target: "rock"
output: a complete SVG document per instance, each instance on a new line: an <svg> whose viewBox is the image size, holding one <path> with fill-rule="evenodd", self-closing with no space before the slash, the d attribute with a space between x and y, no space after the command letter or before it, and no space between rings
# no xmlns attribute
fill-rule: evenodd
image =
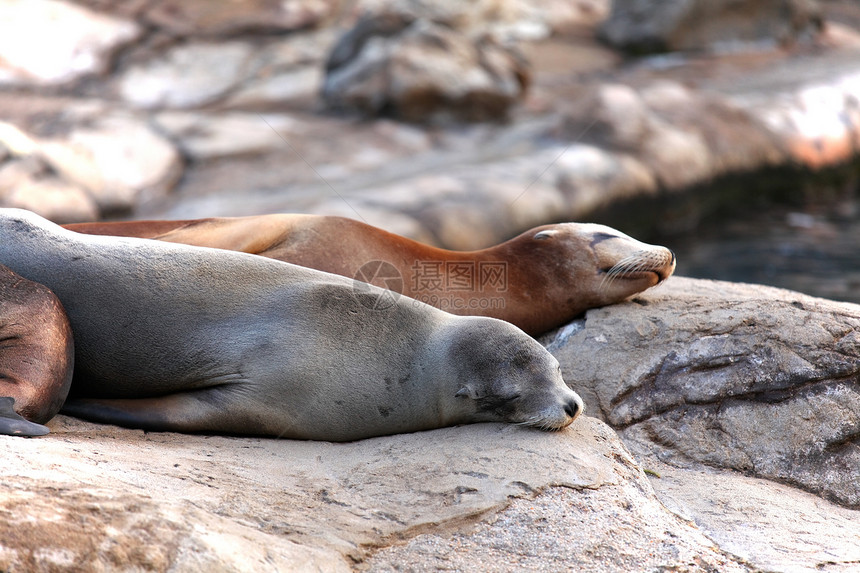
<svg viewBox="0 0 860 573"><path fill-rule="evenodd" d="M207 0L158 0L142 15L146 21L177 36L231 37L241 34L282 33L318 25L333 13L339 3L331 0L244 0L240 2L220 2L216 5Z"/></svg>
<svg viewBox="0 0 860 573"><path fill-rule="evenodd" d="M253 109L266 109L275 110L290 107L309 109L314 107L323 82L325 57L331 50L339 34L335 28L324 28L275 39L256 46L248 67L254 73L224 100L223 107L246 110Z"/></svg>
<svg viewBox="0 0 860 573"><path fill-rule="evenodd" d="M43 174L47 169L43 162L39 158L34 155L29 155L21 158L13 159L4 163L0 164L0 197L4 196L28 180Z"/></svg>
<svg viewBox="0 0 860 573"><path fill-rule="evenodd" d="M749 104L750 108L783 144L787 156L796 163L816 169L850 162L857 154L860 147L860 110L856 102L858 75L853 73L830 85L822 84L811 84L804 87L791 96L782 98L777 102L771 101L766 103L759 98L753 98Z"/></svg>
<svg viewBox="0 0 860 573"><path fill-rule="evenodd" d="M47 568L69 562L88 570L105 569L199 571L201 564L215 570L244 570L282 566L286 570L349 571L349 564L363 561L373 550L422 533L456 531L510 505L513 498L529 501L551 486L570 490L569 494L543 496L537 503L560 515L566 510L562 504L572 499L582 504L581 527L609 531L621 504L629 503L656 522L638 525L629 538L704 550L706 561L714 562L722 556L710 550L694 527L669 515L658 503L643 474L610 429L593 418L581 418L565 432L546 433L510 425L481 424L339 444L320 442L152 433L91 424L60 416L48 423L53 433L39 440L4 437L4 463L0 468L0 570ZM557 565L559 556L550 554L531 562ZM686 558L666 554L673 564Z"/></svg>
<svg viewBox="0 0 860 573"><path fill-rule="evenodd" d="M324 76L320 65L308 65L306 66L257 79L252 79L226 100L224 105L231 108L250 109L279 109L291 104L296 105L313 101L321 89Z"/></svg>
<svg viewBox="0 0 860 573"><path fill-rule="evenodd" d="M339 557L282 539L250 524L223 518L213 512L199 511L190 505L155 499L143 492L127 493L120 488L84 487L53 481L48 473L37 478L16 478L3 493L2 508L7 519L0 527L3 537L0 547L0 567L5 571L47 571L73 568L95 571L174 571L178 572L267 570L348 572L350 568Z"/></svg>
<svg viewBox="0 0 860 573"><path fill-rule="evenodd" d="M98 219L100 212L94 200L87 192L56 177L43 177L35 178L30 176L20 179L12 188L4 189L3 181L6 169L0 168L0 206L27 209L59 224L90 221Z"/></svg>
<svg viewBox="0 0 860 573"><path fill-rule="evenodd" d="M591 414L603 418L640 451L653 451L662 460L674 463L692 460L794 485L850 507L860 507L860 459L857 428L860 424L860 386L856 383L860 365L860 306L833 302L775 288L679 278L675 276L659 288L647 291L626 303L588 312L584 318L544 340L563 365L566 380L573 381Z"/></svg>
<svg viewBox="0 0 860 573"><path fill-rule="evenodd" d="M485 522L452 535L433 533L419 535L404 545L387 548L374 555L367 563L367 569L376 572L410 571L416 573L443 571L520 572L525 571L581 571L608 573L623 571L703 571L742 572L754 570L714 546L712 541L695 528L667 512L661 504L643 497L634 483L591 490L574 490L558 487L547 489L533 499L516 499L505 509Z"/></svg>
<svg viewBox="0 0 860 573"><path fill-rule="evenodd" d="M787 152L784 138L772 130L742 101L734 101L731 97L709 92L694 92L678 82L663 80L649 84L640 91L641 98L661 126L669 126L676 131L694 138L687 154L696 166L679 169L688 177L699 177L703 180L724 174L750 171L765 166L776 165L786 160ZM660 146L658 141L650 141L644 145L653 151ZM670 179L663 169L664 179Z"/></svg>
<svg viewBox="0 0 860 573"><path fill-rule="evenodd" d="M748 0L739 2L735 0L613 0L610 14L600 30L602 37L613 46L634 53L643 53L682 50L704 50L723 49L739 43L772 43L787 44L817 35L823 27L820 5L814 0Z"/></svg>
<svg viewBox="0 0 860 573"><path fill-rule="evenodd" d="M673 512L696 523L709 538L723 550L760 571L828 571L848 573L855 570L860 557L860 512L844 508L789 486L695 464L691 467L681 468L666 465L644 452L639 459L651 476L650 481L661 501Z"/></svg>
<svg viewBox="0 0 860 573"><path fill-rule="evenodd" d="M56 177L37 155L29 155L0 164L0 206L28 209L57 223L65 223L90 221L99 217L99 211L92 197L83 190Z"/></svg>
<svg viewBox="0 0 860 573"><path fill-rule="evenodd" d="M651 83L639 89L623 84L603 84L596 86L574 106L565 106L563 125L557 132L560 136L593 143L603 149L620 152L636 158L662 188L676 191L685 189L716 176L745 171L757 166L778 164L789 156L783 139L775 134L749 111L725 97L710 93L695 93L678 83L664 80ZM640 183L637 190L640 194L651 187Z"/></svg>
<svg viewBox="0 0 860 573"><path fill-rule="evenodd" d="M421 0L362 0L358 3L357 12L367 14L397 14L426 19L458 30L472 37L491 36L498 40L509 41L523 41L543 39L555 33L565 33L572 29L593 27L609 14L609 0L551 0L538 3L527 0L498 0L490 2L462 2L451 0L428 2Z"/></svg>
<svg viewBox="0 0 860 573"><path fill-rule="evenodd" d="M559 218L571 220L577 220L589 217L594 211L608 206L614 202L639 195L655 194L659 186L652 170L643 163L626 154L612 153L591 145L571 143L563 147L553 163L549 164L547 155L539 165L548 165L547 177L555 177L556 185L564 194L566 205Z"/></svg>
<svg viewBox="0 0 860 573"><path fill-rule="evenodd" d="M451 28L424 20L388 14L381 16L363 19L336 44L328 60L322 94L327 106L339 110L357 111L367 115L390 114L411 121L423 121L448 117L468 121L503 120L511 106L523 97L526 87L527 68L517 53L487 38L475 42Z"/></svg>
<svg viewBox="0 0 860 573"><path fill-rule="evenodd" d="M134 106L142 108L186 108L197 107L222 99L226 93L248 77L250 73L249 64L253 51L250 44L240 41L230 41L219 43L190 43L177 46L167 51L161 59L136 65L124 73L119 79L119 91L123 99Z"/></svg>
<svg viewBox="0 0 860 573"><path fill-rule="evenodd" d="M173 188L182 173L182 159L172 144L133 116L120 114L109 114L73 129L66 136L46 138L38 142L38 152L50 166L67 180L83 187L92 195L103 214L132 210L139 202L164 195Z"/></svg>
<svg viewBox="0 0 860 573"><path fill-rule="evenodd" d="M70 185L84 190L98 206L100 215L132 210L142 202L163 196L173 188L183 171L183 159L172 143L154 131L143 117L113 109L97 101L39 97L17 98L11 96L0 101L0 140L16 157L34 157L34 161ZM80 211L76 209L67 218L78 219ZM74 197L80 195L64 185Z"/></svg>
<svg viewBox="0 0 860 573"><path fill-rule="evenodd" d="M115 52L139 37L142 29L133 22L96 13L71 3L54 0L5 0L0 3L0 84L23 85L55 85L68 83L86 75L105 73Z"/></svg>
<svg viewBox="0 0 860 573"><path fill-rule="evenodd" d="M255 154L289 147L281 133L288 134L302 128L302 122L287 115L236 113L225 113L211 114L199 112L161 112L154 117L155 124L175 142L186 156L194 161L215 159L219 157Z"/></svg>

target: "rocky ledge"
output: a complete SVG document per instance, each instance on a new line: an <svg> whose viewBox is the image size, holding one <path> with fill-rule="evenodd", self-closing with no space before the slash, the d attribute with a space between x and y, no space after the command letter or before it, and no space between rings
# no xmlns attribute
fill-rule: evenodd
<svg viewBox="0 0 860 573"><path fill-rule="evenodd" d="M857 340L860 306L821 300L781 289L676 278L627 302L595 310L542 339L587 403L587 414L563 432L549 433L509 425L481 424L339 444L283 440L152 433L96 425L61 416L49 423L52 433L40 439L2 437L7 461L1 469L0 569L44 571L76 565L87 569L185 571L216 567L221 570L432 571L441 569L499 571L572 569L586 571L647 570L661 567L689 571L849 571L860 562L860 485L857 480L860 345Z"/></svg>

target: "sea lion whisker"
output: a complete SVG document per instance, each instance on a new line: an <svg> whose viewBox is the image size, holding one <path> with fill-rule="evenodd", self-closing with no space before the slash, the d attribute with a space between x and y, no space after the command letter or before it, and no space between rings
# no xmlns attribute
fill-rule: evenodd
<svg viewBox="0 0 860 573"><path fill-rule="evenodd" d="M627 274L630 274L635 267L641 263L640 257L641 251L622 259L614 264L606 273L602 282L601 283L600 288L608 287L615 280L620 276Z"/></svg>

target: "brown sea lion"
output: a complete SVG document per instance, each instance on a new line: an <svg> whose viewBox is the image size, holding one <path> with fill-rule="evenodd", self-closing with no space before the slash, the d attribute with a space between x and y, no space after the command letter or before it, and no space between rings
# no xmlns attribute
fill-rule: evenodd
<svg viewBox="0 0 860 573"><path fill-rule="evenodd" d="M46 287L23 278L0 264L0 434L33 436L48 434L48 428L42 425L57 413L65 400L72 380L74 349L72 333L65 311L56 296Z"/></svg>
<svg viewBox="0 0 860 573"><path fill-rule="evenodd" d="M0 208L0 262L26 277L51 287L65 307L75 336L75 370L71 396L62 411L94 421L152 430L193 432L201 431L340 441L482 421L501 421L548 429L565 428L582 410L582 400L563 381L558 363L539 343L509 323L487 317L458 317L404 297L379 305L391 292L334 275L248 254L131 238L91 236L67 231L30 212Z"/></svg>
<svg viewBox="0 0 860 573"><path fill-rule="evenodd" d="M144 221L71 224L65 227L80 233L135 237L246 252L377 284L455 314L488 316L505 320L535 336L567 322L587 309L615 303L662 282L674 272L675 256L668 248L642 243L610 227L595 224L565 223L536 227L504 243L483 250L459 252L432 247L348 218L295 214L276 214L260 216L173 221Z"/></svg>

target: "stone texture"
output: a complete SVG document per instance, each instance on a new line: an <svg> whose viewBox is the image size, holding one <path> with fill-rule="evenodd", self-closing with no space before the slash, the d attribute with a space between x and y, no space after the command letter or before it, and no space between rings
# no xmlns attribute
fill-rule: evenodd
<svg viewBox="0 0 860 573"><path fill-rule="evenodd" d="M722 549L762 571L849 573L856 570L860 557L860 512L842 507L786 485L745 476L738 473L699 466L680 468L666 465L644 452L639 459L649 473L650 481L664 504L679 515L696 523L708 537Z"/></svg>
<svg viewBox="0 0 860 573"><path fill-rule="evenodd" d="M241 2L201 0L156 0L142 15L146 22L179 36L233 36L246 33L283 33L317 25L332 14L338 3L332 0L245 0Z"/></svg>
<svg viewBox="0 0 860 573"><path fill-rule="evenodd" d="M198 112L164 112L155 116L154 121L161 131L179 146L185 156L193 160L208 160L220 157L260 153L286 147L285 136L279 133L289 134L301 129L302 121L284 115L237 113L226 113L210 114Z"/></svg>
<svg viewBox="0 0 860 573"><path fill-rule="evenodd" d="M291 104L295 105L314 100L321 88L324 77L321 66L314 64L251 80L224 101L226 107L245 109L263 109L282 108Z"/></svg>
<svg viewBox="0 0 860 573"><path fill-rule="evenodd" d="M67 83L89 74L101 74L107 71L111 57L121 47L135 40L140 34L140 28L136 23L89 11L72 3L55 0L1 0L0 5L0 84L23 85L53 85Z"/></svg>
<svg viewBox="0 0 860 573"><path fill-rule="evenodd" d="M230 570L282 567L289 570L347 571L349 562L361 562L375 548L422 533L456 530L508 506L514 497L529 501L550 486L569 488L589 509L582 526L609 531L621 504L630 503L658 522L629 535L645 542L652 537L693 552L702 551L706 560L727 560L712 550L695 528L670 516L657 502L643 474L610 429L595 419L581 418L565 432L552 433L496 424L482 424L340 444L317 442L150 433L96 425L60 416L49 423L52 433L39 440L3 437L5 462L0 469L0 569L49 570L51 566L74 563L86 569L188 571L204 566ZM583 496L582 490L605 490L606 494ZM559 563L559 556L547 555L545 564Z"/></svg>
<svg viewBox="0 0 860 573"><path fill-rule="evenodd" d="M182 159L172 144L133 116L116 114L95 119L88 125L73 129L66 136L41 139L38 144L38 152L50 166L68 180L86 189L94 198L102 213L129 211L142 201L163 195L174 187L182 172Z"/></svg>
<svg viewBox="0 0 860 573"><path fill-rule="evenodd" d="M423 534L403 545L384 549L367 562L368 569L377 572L409 571L414 573L443 571L508 572L574 571L586 573L612 573L620 571L700 571L745 572L754 569L723 553L704 535L691 525L666 512L663 506L644 497L635 483L626 484L592 490L548 489L534 499L516 499L504 510L483 523L452 535Z"/></svg>
<svg viewBox="0 0 860 573"><path fill-rule="evenodd" d="M602 37L614 46L636 53L681 50L725 49L739 43L767 42L784 44L816 36L822 27L821 9L816 0L751 0L739 2L735 0L615 0L608 18L601 28Z"/></svg>
<svg viewBox="0 0 860 573"><path fill-rule="evenodd" d="M788 153L779 137L769 133L766 127L744 108L726 98L713 94L695 94L678 82L658 81L639 89L627 84L604 84L596 86L574 106L567 107L561 132L568 138L580 133L583 141L593 142L602 149L613 150L636 157L653 175L655 182L666 189L677 190L688 188L715 175L748 169L755 165L771 165L786 157ZM648 189L647 185L638 184L638 189Z"/></svg>
<svg viewBox="0 0 860 573"><path fill-rule="evenodd" d="M84 190L55 177L29 178L19 181L11 190L4 192L0 183L0 204L4 207L11 207L27 209L58 223L64 223L83 222L96 220L101 216L97 205L91 196ZM2 178L2 169L0 169L0 178Z"/></svg>
<svg viewBox="0 0 860 573"><path fill-rule="evenodd" d="M162 58L137 65L126 71L119 80L119 91L123 99L133 106L144 108L183 108L198 107L222 98L249 75L248 65L254 48L241 40L221 43L195 43L180 45L166 52Z"/></svg>
<svg viewBox="0 0 860 573"><path fill-rule="evenodd" d="M618 429L624 439L667 460L691 460L792 484L850 507L860 507L860 431L860 345L857 334L860 323L860 306L833 302L769 287L672 278L662 286L635 297L631 302L587 312L585 320L573 323L546 341L563 366L565 377L583 397L591 414L599 416ZM622 348L623 359L607 359Z"/></svg>
<svg viewBox="0 0 860 573"><path fill-rule="evenodd" d="M360 13L381 14L403 14L426 19L454 28L473 37L488 35L500 40L535 40L548 37L554 33L563 33L580 27L592 27L604 19L609 13L609 2L605 0L550 0L538 3L527 0L500 0L463 2L455 0L447 0L428 2L421 0L360 0L357 8Z"/></svg>
<svg viewBox="0 0 860 573"><path fill-rule="evenodd" d="M56 177L39 157L34 154L12 159L4 163L0 163L0 206L22 208L33 211L44 217L61 223L90 221L98 218L100 214L94 200L87 192Z"/></svg>
<svg viewBox="0 0 860 573"><path fill-rule="evenodd" d="M468 121L499 120L505 118L510 107L523 96L527 83L525 66L517 53L487 38L475 41L449 27L405 16L388 14L362 19L335 46L329 59L322 95L327 105L333 109L357 111L370 115L389 114L411 121L425 121L435 118L451 118Z"/></svg>
<svg viewBox="0 0 860 573"><path fill-rule="evenodd" d="M745 97L744 103L783 144L792 161L815 169L850 161L860 148L860 109L856 95L860 90L860 72L846 74L831 84L815 83L802 87L791 97L772 98L767 104L760 96Z"/></svg>

